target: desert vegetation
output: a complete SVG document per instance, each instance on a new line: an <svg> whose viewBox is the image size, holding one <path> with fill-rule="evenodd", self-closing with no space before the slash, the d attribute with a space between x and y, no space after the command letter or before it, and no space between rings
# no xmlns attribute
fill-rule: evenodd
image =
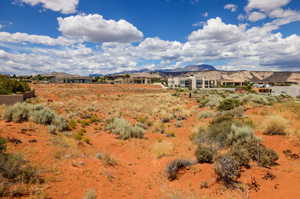
<svg viewBox="0 0 300 199"><path fill-rule="evenodd" d="M0 187L0 197L19 197L34 193L33 192L33 185L42 183L43 179L39 175L39 173L37 169L29 164L28 162L23 159L23 157L17 154L9 153L6 150L6 145L7 141L3 138L0 138L0 180L1 178Z"/></svg>
<svg viewBox="0 0 300 199"><path fill-rule="evenodd" d="M1 95L5 94L4 95L16 93L23 93L27 91L30 91L30 89L29 85L25 82L14 79L9 78L5 76L0 76L0 93Z"/></svg>
<svg viewBox="0 0 300 199"><path fill-rule="evenodd" d="M271 196L273 191L279 195L293 197L296 191L286 182L300 183L298 174L300 133L299 129L300 109L298 101L287 96L277 96L261 95L249 92L239 93L224 91L192 91L192 97L188 96L191 91L182 89L174 90L164 90L154 86L134 85L92 85L64 84L50 85L34 84L34 88L38 97L28 100L24 103L1 107L0 136L0 152L1 156L0 167L1 176L0 197L45 198L130 198L211 198L263 198ZM15 173L10 177L2 172ZM13 165L21 165L16 170Z"/></svg>

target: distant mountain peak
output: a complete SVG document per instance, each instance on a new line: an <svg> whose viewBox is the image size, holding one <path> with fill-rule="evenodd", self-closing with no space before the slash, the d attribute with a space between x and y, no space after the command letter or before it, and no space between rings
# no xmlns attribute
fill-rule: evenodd
<svg viewBox="0 0 300 199"><path fill-rule="evenodd" d="M217 70L214 66L203 64L199 65L189 65L183 68L183 71L193 72L204 71L215 71Z"/></svg>

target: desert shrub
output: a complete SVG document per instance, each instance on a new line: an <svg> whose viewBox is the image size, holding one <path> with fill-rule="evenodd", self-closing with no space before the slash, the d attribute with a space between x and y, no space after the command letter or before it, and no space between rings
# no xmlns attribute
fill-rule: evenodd
<svg viewBox="0 0 300 199"><path fill-rule="evenodd" d="M5 120L9 122L11 121L15 122L32 121L39 124L50 125L52 125L56 127L58 131L63 131L68 129L68 125L66 120L55 113L49 109L41 105L34 105L26 103L18 103L14 105L7 107L5 110L4 116L3 116Z"/></svg>
<svg viewBox="0 0 300 199"><path fill-rule="evenodd" d="M7 143L6 139L0 137L0 153L4 152L6 149L6 141Z"/></svg>
<svg viewBox="0 0 300 199"><path fill-rule="evenodd" d="M86 130L82 128L80 130L73 134L74 139L80 141L84 139L84 134L85 136Z"/></svg>
<svg viewBox="0 0 300 199"><path fill-rule="evenodd" d="M187 160L177 159L172 161L167 165L166 169L166 173L169 180L172 181L176 179L177 177L177 172L181 169L183 169L187 167L192 165L193 164L189 161Z"/></svg>
<svg viewBox="0 0 300 199"><path fill-rule="evenodd" d="M161 121L164 123L170 122L173 118L173 115L165 111L162 111L160 114Z"/></svg>
<svg viewBox="0 0 300 199"><path fill-rule="evenodd" d="M19 180L21 180L25 183L33 183L37 182L40 178L37 178L37 171L33 167L26 165L26 161L21 157L22 156L3 153L1 154L0 155L0 172L2 176L3 177L11 180L15 182Z"/></svg>
<svg viewBox="0 0 300 199"><path fill-rule="evenodd" d="M56 134L56 127L52 125L51 125L49 126L48 127L48 132L51 134Z"/></svg>
<svg viewBox="0 0 300 199"><path fill-rule="evenodd" d="M53 120L51 124L55 126L56 127L58 131L64 131L69 129L68 123L63 117L57 116L56 116L54 120Z"/></svg>
<svg viewBox="0 0 300 199"><path fill-rule="evenodd" d="M198 118L200 119L204 119L213 117L215 114L214 112L210 111L202 111L201 113L200 111Z"/></svg>
<svg viewBox="0 0 300 199"><path fill-rule="evenodd" d="M205 99L200 98L202 99L197 99L197 101L199 104L199 108L202 108L206 106L206 105L209 101L210 100L205 98Z"/></svg>
<svg viewBox="0 0 300 199"><path fill-rule="evenodd" d="M239 106L240 106L240 101L236 99L234 99L228 98L230 99L225 99L222 101L221 102L219 106L218 105L218 110L221 111L226 111L231 110Z"/></svg>
<svg viewBox="0 0 300 199"><path fill-rule="evenodd" d="M113 167L117 165L117 161L110 156L111 155L101 153L97 153L96 156L96 158L102 161L105 166L109 166Z"/></svg>
<svg viewBox="0 0 300 199"><path fill-rule="evenodd" d="M225 121L233 121L235 118L231 111L225 111L221 112L218 112L211 122L210 123L211 125L224 122Z"/></svg>
<svg viewBox="0 0 300 199"><path fill-rule="evenodd" d="M232 115L230 115L222 114L212 120L207 129L200 128L197 134L197 135L194 136L195 140L194 141L198 144L204 143L209 144L214 144L222 148L226 147L230 147L238 143L238 142L242 142L246 140L254 139L255 137L253 128L249 125L247 121L245 123L244 119L234 119Z"/></svg>
<svg viewBox="0 0 300 199"><path fill-rule="evenodd" d="M217 176L217 180L223 183L227 187L233 187L237 180L240 176L240 166L238 162L231 156L227 154L222 156L221 156L215 160L215 172Z"/></svg>
<svg viewBox="0 0 300 199"><path fill-rule="evenodd" d="M97 115L94 114L89 118L91 124L92 123L97 123L101 121L97 116Z"/></svg>
<svg viewBox="0 0 300 199"><path fill-rule="evenodd" d="M210 108L217 107L218 107L223 99L224 98L218 95L209 95L208 100L208 102L206 104L207 107L212 107Z"/></svg>
<svg viewBox="0 0 300 199"><path fill-rule="evenodd" d="M264 167L269 167L274 166L277 164L276 162L279 158L276 152L262 145L259 139L252 139L242 142L240 142L233 147L232 151L243 153L244 154L240 154L245 156L241 160L241 162L245 161L243 159L250 158L252 160L256 162L259 166Z"/></svg>
<svg viewBox="0 0 300 199"><path fill-rule="evenodd" d="M266 167L268 168L277 164L276 162L279 158L276 152L271 149L269 149L265 147L260 147L260 150L258 155L258 161L257 161L259 166Z"/></svg>
<svg viewBox="0 0 300 199"><path fill-rule="evenodd" d="M33 107L32 106L32 105L25 103L18 103L14 105L6 107L3 117L4 119L5 120L9 122L11 121L16 122L28 121L29 119L30 113Z"/></svg>
<svg viewBox="0 0 300 199"><path fill-rule="evenodd" d="M76 129L77 125L77 121L73 119L72 118L69 122L69 127L72 129Z"/></svg>
<svg viewBox="0 0 300 199"><path fill-rule="evenodd" d="M243 166L247 168L251 167L250 166L249 163L251 159L251 155L250 155L248 150L243 148L238 147L234 147L230 150L229 155L233 158L238 162L239 166Z"/></svg>
<svg viewBox="0 0 300 199"><path fill-rule="evenodd" d="M276 116L270 116L265 122L266 128L265 126L264 134L267 135L285 135L286 133L286 129L288 125L288 121L280 116L278 115L274 115Z"/></svg>
<svg viewBox="0 0 300 199"><path fill-rule="evenodd" d="M182 110L180 109L174 112L174 118L178 120L186 120L190 115L190 111L186 110Z"/></svg>
<svg viewBox="0 0 300 199"><path fill-rule="evenodd" d="M208 147L199 145L195 153L195 155L197 159L198 163L212 163L214 158L215 152L212 148L213 147Z"/></svg>
<svg viewBox="0 0 300 199"><path fill-rule="evenodd" d="M93 189L89 190L85 193L85 194L83 199L97 199L97 194L95 190Z"/></svg>
<svg viewBox="0 0 300 199"><path fill-rule="evenodd" d="M197 137L198 144L203 144L203 143L219 145L217 146L221 147L225 147L227 142L227 137L229 134L231 130L232 123L234 123L230 120L226 120L228 121L222 121L224 122L210 124L207 129L204 129L200 128Z"/></svg>
<svg viewBox="0 0 300 199"><path fill-rule="evenodd" d="M268 100L271 99L266 97L267 96L256 94L250 94L246 96L245 96L244 100L249 103L250 102L251 102L258 104L265 105L269 105L272 103Z"/></svg>
<svg viewBox="0 0 300 199"><path fill-rule="evenodd" d="M181 128L183 124L182 125L182 121L178 121L178 119L175 124L175 125L177 128Z"/></svg>
<svg viewBox="0 0 300 199"><path fill-rule="evenodd" d="M129 122L122 118L113 118L109 123L107 126L107 130L111 131L114 134L118 135L118 138L124 140L130 139L133 138L143 138L144 136L144 129L138 126L132 126Z"/></svg>
<svg viewBox="0 0 300 199"><path fill-rule="evenodd" d="M91 123L89 119L83 119L85 120L80 120L78 121L81 125L82 128L86 128L84 127L90 126Z"/></svg>
<svg viewBox="0 0 300 199"><path fill-rule="evenodd" d="M239 143L243 143L253 139L257 139L254 134L254 131L250 126L233 124L231 126L230 132L227 134L226 141L225 145L229 146L233 146Z"/></svg>
<svg viewBox="0 0 300 199"><path fill-rule="evenodd" d="M238 118L242 118L244 115L245 110L243 106L238 106L240 107L237 107L231 110L227 111L226 115L227 114L229 114L233 116L234 117Z"/></svg>
<svg viewBox="0 0 300 199"><path fill-rule="evenodd" d="M29 86L26 82L20 81L13 79L9 79L8 77L2 76L0 78L0 93L1 95L17 93L23 93L27 91L30 91L30 87Z"/></svg>
<svg viewBox="0 0 300 199"><path fill-rule="evenodd" d="M55 114L51 111L50 110L45 108L46 109L36 110L31 113L31 120L36 123L40 124L49 125L51 124L55 117Z"/></svg>
<svg viewBox="0 0 300 199"><path fill-rule="evenodd" d="M0 148L2 145L2 149L0 152L0 196L21 196L27 194L27 190L21 190L19 185L21 184L25 186L27 184L31 184L42 183L43 179L39 177L39 173L37 169L29 165L27 161L26 161L19 155L5 153L5 144L3 140L1 145L0 143Z"/></svg>

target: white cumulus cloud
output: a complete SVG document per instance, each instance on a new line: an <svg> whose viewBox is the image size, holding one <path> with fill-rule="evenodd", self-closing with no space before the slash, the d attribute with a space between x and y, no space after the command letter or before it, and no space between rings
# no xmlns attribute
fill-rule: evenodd
<svg viewBox="0 0 300 199"><path fill-rule="evenodd" d="M248 0L248 5L246 6L246 10L249 11L250 11L254 9L258 9L265 12L269 12L276 9L284 6L290 3L292 1L290 0Z"/></svg>
<svg viewBox="0 0 300 199"><path fill-rule="evenodd" d="M63 37L53 38L48 36L40 35L33 35L25 33L20 33L18 32L16 33L0 32L0 43L6 42L13 43L24 43L26 42L36 44L41 44L50 46L59 45L70 45L75 42L74 41L67 39Z"/></svg>
<svg viewBox="0 0 300 199"><path fill-rule="evenodd" d="M21 0L19 1L30 5L33 6L40 4L41 4L43 8L48 9L55 11L65 13L63 14L68 14L76 12L76 8L79 2L79 0Z"/></svg>
<svg viewBox="0 0 300 199"><path fill-rule="evenodd" d="M63 17L58 18L59 27L59 31L64 35L71 38L79 39L84 41L97 42L119 42L123 43L139 41L143 38L143 33L140 31L133 25L125 20L122 19L118 21L112 20L108 20L104 19L102 15L96 14L90 14L88 15L79 15L62 18Z"/></svg>
<svg viewBox="0 0 300 199"><path fill-rule="evenodd" d="M250 14L248 18L249 21L254 22L264 19L267 17L264 13L258 12L254 12L250 13Z"/></svg>
<svg viewBox="0 0 300 199"><path fill-rule="evenodd" d="M237 11L238 6L234 4L226 4L224 7L224 9L231 10L229 11L233 12Z"/></svg>

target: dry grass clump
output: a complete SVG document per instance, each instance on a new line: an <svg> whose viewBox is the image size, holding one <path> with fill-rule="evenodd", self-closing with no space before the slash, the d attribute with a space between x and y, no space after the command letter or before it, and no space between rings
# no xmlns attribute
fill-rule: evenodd
<svg viewBox="0 0 300 199"><path fill-rule="evenodd" d="M144 129L140 127L135 125L136 126L131 125L129 122L122 118L114 118L108 123L107 127L107 131L108 130L112 133L118 135L118 138L124 140L130 139L133 138L138 138L140 139L144 137Z"/></svg>
<svg viewBox="0 0 300 199"><path fill-rule="evenodd" d="M55 127L58 131L63 131L68 129L68 124L66 120L55 113L51 110L41 105L34 105L26 103L17 103L16 105L10 106L5 109L5 112L3 117L5 121L12 122L10 121L17 122L32 121L39 124L47 125L51 125Z"/></svg>
<svg viewBox="0 0 300 199"><path fill-rule="evenodd" d="M177 172L181 169L183 169L187 167L192 165L192 162L191 162L187 160L179 159L177 159L172 161L167 165L166 169L166 173L169 180L172 181L176 179L177 177Z"/></svg>
<svg viewBox="0 0 300 199"><path fill-rule="evenodd" d="M117 165L117 161L109 155L108 154L98 153L96 154L96 158L102 161L105 166L109 166L113 167Z"/></svg>
<svg viewBox="0 0 300 199"><path fill-rule="evenodd" d="M155 143L152 147L152 151L158 159L159 158L160 158L169 154L170 154L170 153L173 149L173 144L170 142L164 141L159 142Z"/></svg>
<svg viewBox="0 0 300 199"><path fill-rule="evenodd" d="M266 119L265 124L264 134L267 135L286 135L287 131L288 123L288 121L282 117L278 115L273 115L275 116L270 116Z"/></svg>
<svg viewBox="0 0 300 199"><path fill-rule="evenodd" d="M97 194L95 190L93 189L89 189L91 190L88 190L85 194L83 199L97 199Z"/></svg>
<svg viewBox="0 0 300 199"><path fill-rule="evenodd" d="M27 161L26 161L19 155L11 154L6 152L6 141L2 138L0 138L0 197L18 197L30 194L31 188L32 185L41 183L44 181L40 177L37 169L29 165Z"/></svg>
<svg viewBox="0 0 300 199"><path fill-rule="evenodd" d="M203 111L199 113L198 118L201 119L205 119L210 118L215 116L215 112L211 111Z"/></svg>
<svg viewBox="0 0 300 199"><path fill-rule="evenodd" d="M160 117L162 122L165 123L170 122L173 118L174 120L174 116L170 113L165 110L162 110L160 113Z"/></svg>

